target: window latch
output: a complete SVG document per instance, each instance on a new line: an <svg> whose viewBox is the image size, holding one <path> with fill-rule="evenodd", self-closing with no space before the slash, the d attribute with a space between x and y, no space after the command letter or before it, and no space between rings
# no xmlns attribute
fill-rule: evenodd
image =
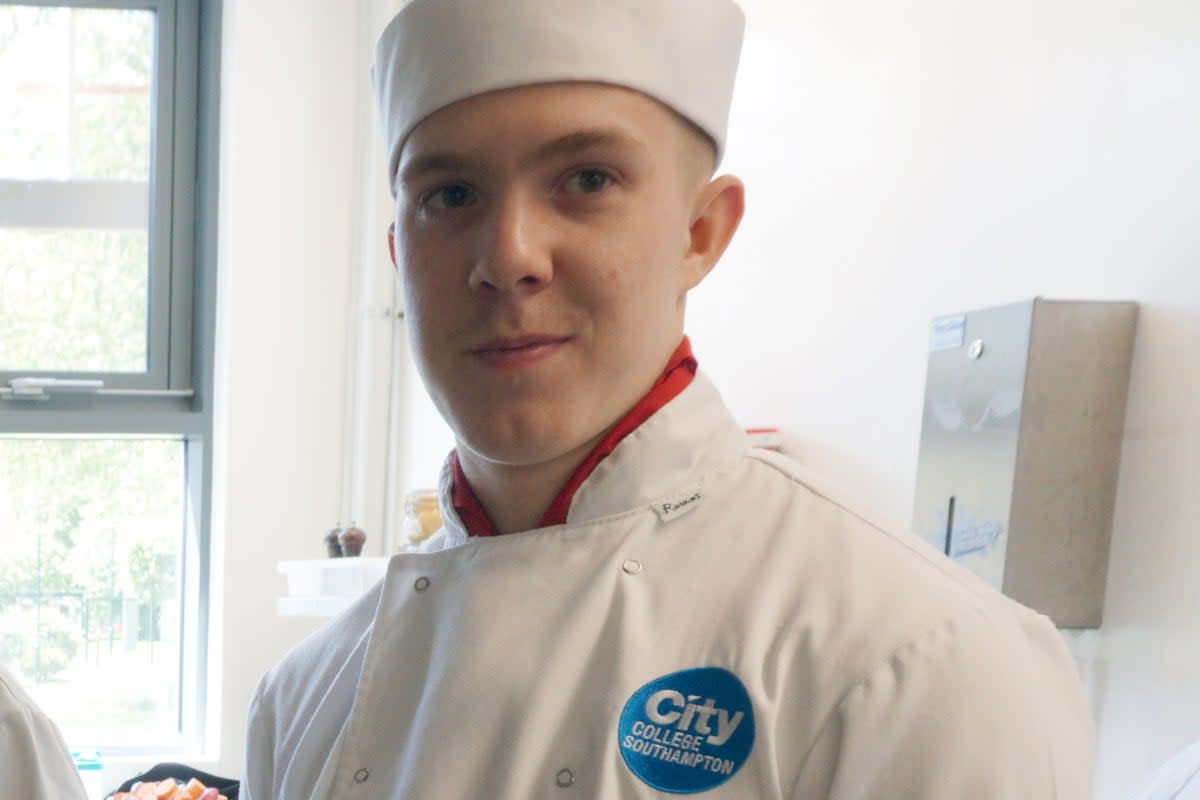
<svg viewBox="0 0 1200 800"><path fill-rule="evenodd" d="M10 389L2 394L4 400L43 400L54 394L92 394L104 389L104 380L92 379L65 379L33 377L15 378L9 381Z"/></svg>
<svg viewBox="0 0 1200 800"><path fill-rule="evenodd" d="M11 401L17 400L36 401L48 400L51 396L68 394L111 397L162 398L193 398L196 393L194 389L146 389L120 388L106 389L102 379L67 379L36 377L10 379L8 388L0 386L0 400Z"/></svg>

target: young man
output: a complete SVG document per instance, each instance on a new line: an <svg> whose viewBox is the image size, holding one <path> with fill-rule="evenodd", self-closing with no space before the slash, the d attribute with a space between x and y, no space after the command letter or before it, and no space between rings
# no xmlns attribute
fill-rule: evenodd
<svg viewBox="0 0 1200 800"><path fill-rule="evenodd" d="M1049 621L999 595L909 535L882 530L833 500L786 459L751 447L698 367L682 329L686 296L719 260L743 213L743 186L735 177L710 178L721 151L744 23L733 0L412 0L383 33L373 73L390 159L397 214L388 241L405 286L414 355L427 388L457 437L440 484L444 527L419 553L393 558L386 579L344 615L293 651L261 683L251 708L245 788L250 798L645 798L694 793L713 798L948 800L1083 800L1088 797L1092 727L1070 660Z"/></svg>

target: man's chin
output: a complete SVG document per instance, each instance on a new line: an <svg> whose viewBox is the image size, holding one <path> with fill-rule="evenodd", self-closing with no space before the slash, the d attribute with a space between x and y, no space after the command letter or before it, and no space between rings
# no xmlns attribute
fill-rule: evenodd
<svg viewBox="0 0 1200 800"><path fill-rule="evenodd" d="M513 470L532 469L552 465L561 465L568 460L582 461L600 436L591 437L585 434L551 429L539 430L534 426L522 426L519 432L501 432L497 429L466 431L459 437L460 455L463 448L469 451L469 455L495 466Z"/></svg>

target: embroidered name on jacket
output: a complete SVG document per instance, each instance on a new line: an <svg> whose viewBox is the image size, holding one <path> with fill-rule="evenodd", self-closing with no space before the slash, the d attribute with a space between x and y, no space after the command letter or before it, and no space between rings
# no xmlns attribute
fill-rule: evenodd
<svg viewBox="0 0 1200 800"><path fill-rule="evenodd" d="M696 507L702 499L702 491L700 487L696 486L682 493L659 501L653 504L653 508L664 522L671 521Z"/></svg>
<svg viewBox="0 0 1200 800"><path fill-rule="evenodd" d="M619 747L625 763L635 776L655 789L675 793L695 793L709 790L729 780L746 761L752 748L755 734L753 711L747 691L737 677L724 669L707 667L671 673L645 684L630 697L621 714L618 730Z"/></svg>

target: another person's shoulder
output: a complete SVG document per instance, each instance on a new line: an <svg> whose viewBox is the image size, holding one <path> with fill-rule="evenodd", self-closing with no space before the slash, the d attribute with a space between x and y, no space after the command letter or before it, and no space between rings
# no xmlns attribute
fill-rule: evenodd
<svg viewBox="0 0 1200 800"><path fill-rule="evenodd" d="M8 726L44 729L52 732L54 740L61 738L57 728L4 665L0 663L0 723Z"/></svg>
<svg viewBox="0 0 1200 800"><path fill-rule="evenodd" d="M57 800L68 800L85 797L83 785L62 735L51 719L42 711L11 674L0 664L0 772L4 777L6 790L16 797L53 797Z"/></svg>
<svg viewBox="0 0 1200 800"><path fill-rule="evenodd" d="M5 669L4 665L0 663L0 725L9 730L53 729L56 737L57 731L51 722L10 672Z"/></svg>
<svg viewBox="0 0 1200 800"><path fill-rule="evenodd" d="M36 706L10 673L5 669L4 665L0 663L0 717L6 717L13 713L24 713L31 710L36 710Z"/></svg>

